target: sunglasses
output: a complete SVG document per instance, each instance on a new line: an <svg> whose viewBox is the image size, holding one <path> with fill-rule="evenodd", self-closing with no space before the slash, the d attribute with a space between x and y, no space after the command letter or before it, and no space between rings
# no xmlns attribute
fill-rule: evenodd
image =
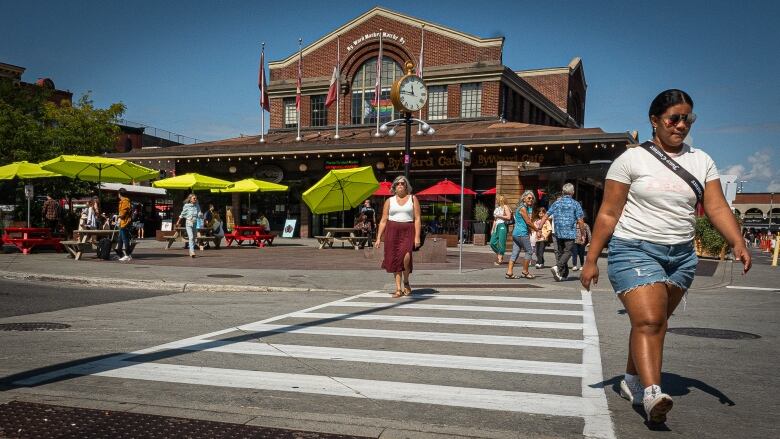
<svg viewBox="0 0 780 439"><path fill-rule="evenodd" d="M406 182L401 181L397 183L396 182L396 186L401 186L401 185L405 186L407 185Z"/></svg>
<svg viewBox="0 0 780 439"><path fill-rule="evenodd" d="M663 118L664 123L668 127L672 127L678 125L682 120L687 126L691 126L696 120L696 114L692 113L686 114L674 114L668 117Z"/></svg>

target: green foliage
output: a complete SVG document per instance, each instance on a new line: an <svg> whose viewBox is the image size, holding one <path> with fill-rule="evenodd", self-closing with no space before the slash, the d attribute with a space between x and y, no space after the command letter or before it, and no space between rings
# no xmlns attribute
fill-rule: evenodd
<svg viewBox="0 0 780 439"><path fill-rule="evenodd" d="M479 222L484 222L488 219L489 215L489 212L487 208L483 204L479 203L474 207L474 219Z"/></svg>
<svg viewBox="0 0 780 439"><path fill-rule="evenodd" d="M699 240L704 251L713 255L718 255L723 247L728 244L726 240L714 227L707 216L701 216L696 219L695 228L695 238Z"/></svg>
<svg viewBox="0 0 780 439"><path fill-rule="evenodd" d="M41 162L63 154L99 155L113 150L120 131L116 123L126 109L122 103L115 103L104 109L96 108L90 98L89 94L84 94L73 106L67 103L57 106L47 100L52 92L39 87L16 86L9 80L0 80L0 165L23 160L31 162ZM50 193L54 196L84 193L89 190L89 184L65 178L35 180L36 194ZM4 198L10 195L8 185L4 184ZM17 182L20 187L24 182Z"/></svg>

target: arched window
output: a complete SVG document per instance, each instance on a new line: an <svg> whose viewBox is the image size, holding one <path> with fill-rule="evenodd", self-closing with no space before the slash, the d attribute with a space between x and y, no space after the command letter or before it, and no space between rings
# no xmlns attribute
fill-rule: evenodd
<svg viewBox="0 0 780 439"><path fill-rule="evenodd" d="M399 117L399 113L394 110L390 97L390 88L395 81L403 75L401 66L390 58L383 56L381 74L381 90L379 102L375 100L376 71L377 61L375 57L366 61L357 71L352 82L352 124L376 124L377 112L382 123Z"/></svg>

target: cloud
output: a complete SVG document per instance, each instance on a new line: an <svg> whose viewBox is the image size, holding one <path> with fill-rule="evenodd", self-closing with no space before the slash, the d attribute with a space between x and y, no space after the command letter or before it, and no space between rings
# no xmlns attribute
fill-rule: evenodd
<svg viewBox="0 0 780 439"><path fill-rule="evenodd" d="M780 170L772 164L772 156L768 151L762 150L754 153L747 157L747 165L743 164L733 164L719 172L724 175L737 175L739 180L745 180L749 182L752 187L759 188L766 187L766 192L773 192L780 191Z"/></svg>

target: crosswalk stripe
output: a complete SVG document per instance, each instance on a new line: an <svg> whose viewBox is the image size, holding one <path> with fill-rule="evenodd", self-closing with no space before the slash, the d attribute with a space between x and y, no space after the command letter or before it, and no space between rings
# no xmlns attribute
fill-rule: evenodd
<svg viewBox="0 0 780 439"><path fill-rule="evenodd" d="M322 376L167 364L122 362L117 365L94 374L98 376L200 385L341 396L461 407L549 415L582 417L586 411L593 411L589 408L590 402L584 398L573 396L436 385Z"/></svg>
<svg viewBox="0 0 780 439"><path fill-rule="evenodd" d="M317 335L398 339L431 342L444 342L467 343L494 345L521 346L578 349L582 349L584 344L582 340L568 339L488 335L464 333L454 333L411 331L382 330L376 329L350 328L327 326L281 325L265 324L249 324L240 326L238 329L242 331L285 333L297 333Z"/></svg>
<svg viewBox="0 0 780 439"><path fill-rule="evenodd" d="M605 392L602 386L596 384L604 382L602 368L599 338L592 301L592 292L582 289L581 294L583 301L583 308L585 312L583 318L583 334L585 346L582 352L583 377L581 381L582 397L590 402L584 417L585 422L583 432L584 438L603 439L615 439L614 427L609 412Z"/></svg>
<svg viewBox="0 0 780 439"><path fill-rule="evenodd" d="M384 307L391 309L416 309L435 310L458 311L481 312L507 313L528 314L553 315L565 315L582 316L584 311L574 310L558 310L534 308L491 307L483 306L440 305L416 303L392 302L354 302L353 301L340 303L333 306L344 307L352 307L375 308L380 309Z"/></svg>
<svg viewBox="0 0 780 439"><path fill-rule="evenodd" d="M360 320L385 321L411 323L464 325L511 327L582 330L583 326L581 323L572 323L533 321L500 320L482 319L456 318L430 317L405 316L385 315L356 315L344 313L316 313L300 312L288 315L288 317L296 318L317 319L350 320Z"/></svg>
<svg viewBox="0 0 780 439"><path fill-rule="evenodd" d="M495 301L516 302L539 303L562 304L582 305L582 300L566 299L554 299L530 297L499 296L481 295L451 294L418 294L416 293L409 297L412 299L436 299L459 300L484 301ZM377 292L363 294L361 297L382 298L388 298L389 294Z"/></svg>
<svg viewBox="0 0 780 439"><path fill-rule="evenodd" d="M578 363L566 363L465 356L432 354L392 351L383 351L314 346L244 342L215 341L192 349L199 351L204 350L224 353L288 357L328 360L391 364L401 365L500 372L574 377L583 377L582 365Z"/></svg>

